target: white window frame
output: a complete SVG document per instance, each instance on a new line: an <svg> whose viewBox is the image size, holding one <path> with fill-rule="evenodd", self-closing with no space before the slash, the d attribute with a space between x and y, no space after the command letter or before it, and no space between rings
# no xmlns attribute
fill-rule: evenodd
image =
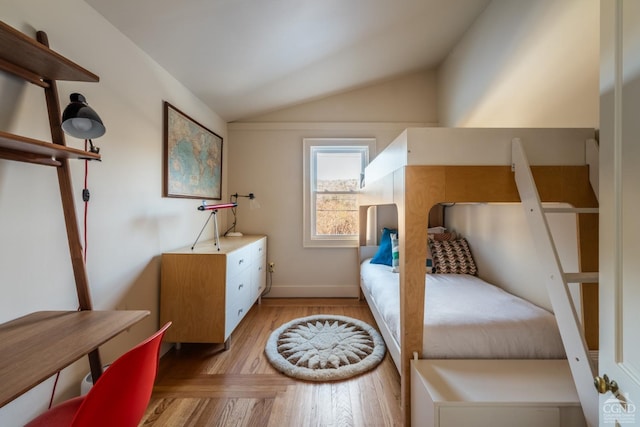
<svg viewBox="0 0 640 427"><path fill-rule="evenodd" d="M303 247L336 247L341 248L358 246L358 235L352 236L319 236L315 235L315 207L314 198L312 192L312 177L315 172L313 161L314 161L313 150L314 147L360 147L367 148L368 152L368 158L366 162L370 162L375 155L376 145L376 138L303 138L303 179L304 183L303 188Z"/></svg>

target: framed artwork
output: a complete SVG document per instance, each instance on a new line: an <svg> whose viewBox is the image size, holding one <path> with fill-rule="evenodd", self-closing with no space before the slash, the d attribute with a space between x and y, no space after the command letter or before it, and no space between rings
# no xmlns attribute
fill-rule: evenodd
<svg viewBox="0 0 640 427"><path fill-rule="evenodd" d="M171 197L222 200L222 152L223 138L200 124L170 104L164 101L164 146L163 171L164 175L163 190L163 196Z"/></svg>

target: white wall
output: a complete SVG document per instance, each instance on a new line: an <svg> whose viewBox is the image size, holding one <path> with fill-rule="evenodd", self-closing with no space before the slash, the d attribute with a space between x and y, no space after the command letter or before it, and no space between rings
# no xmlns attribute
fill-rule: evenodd
<svg viewBox="0 0 640 427"><path fill-rule="evenodd" d="M241 120L243 122L426 122L437 122L436 93L436 72L431 70L423 70L361 88L283 109L259 116Z"/></svg>
<svg viewBox="0 0 640 427"><path fill-rule="evenodd" d="M599 127L599 4L598 0L493 0L438 69L438 117L440 125L452 127ZM546 291L537 278L535 249L520 205L463 205L447 210L447 222L470 238L482 277L542 306L550 308ZM575 227L567 223L571 218L554 218L553 226L560 234L557 242L567 245L560 250L565 269L572 272L575 259Z"/></svg>
<svg viewBox="0 0 640 427"><path fill-rule="evenodd" d="M442 126L459 127L598 127L599 104L599 0L493 0L468 31L438 70L438 107L439 121Z"/></svg>
<svg viewBox="0 0 640 427"><path fill-rule="evenodd" d="M301 296L294 286L306 290L325 284L341 288L352 283L356 274L350 263L356 257L347 250L322 250L302 249L300 232L302 228L301 149L303 137L376 136L374 132L350 128L348 122L420 121L448 126L481 127L598 127L598 2L594 0L568 0L561 2L549 0L494 0L465 35L438 70L435 83L431 71L404 76L393 81L278 111L230 125L230 192L255 192L260 199L278 200L278 205L257 211L239 210L242 226L270 235L269 258L277 264L274 279L275 295ZM378 150L383 149L395 136L378 138ZM487 227L498 226L503 220L500 216L492 218ZM283 294L277 289L288 289Z"/></svg>
<svg viewBox="0 0 640 427"><path fill-rule="evenodd" d="M478 268L478 275L485 280L551 311L552 310L543 275L539 268L539 261L530 229L521 204L460 204L445 208L445 223L447 227L459 233L468 240L473 256ZM578 247L576 218L574 214L564 214L554 213L546 216L560 255L564 271L578 272ZM580 313L580 301L579 288L572 286L574 293L574 299Z"/></svg>
<svg viewBox="0 0 640 427"><path fill-rule="evenodd" d="M403 123L231 123L229 127L230 150L229 161L229 192L243 194L254 193L261 207L251 211L247 198L239 200L237 230L245 233L264 234L268 235L267 262L274 262L273 287L268 297L356 297L359 293L357 248L303 248L303 138L355 137L376 138L378 151L385 147L405 128L411 124Z"/></svg>
<svg viewBox="0 0 640 427"><path fill-rule="evenodd" d="M433 71L423 71L364 88L275 112L243 122L229 123L229 192L243 194L254 192L262 208L250 211L246 198L239 201L237 229L245 233L265 233L268 237L268 260L276 263L271 297L299 297L312 296L325 297L358 296L358 284L357 249L302 248L303 214L302 198L303 138L323 137L372 137L377 139L377 150L380 151L408 126L432 124L436 121L435 80Z"/></svg>
<svg viewBox="0 0 640 427"><path fill-rule="evenodd" d="M88 274L95 309L129 308L151 310L151 316L102 347L103 363L111 361L157 329L158 322L159 255L164 251L192 243L206 218L196 207L200 201L162 197L162 101L167 100L226 139L226 123L81 0L0 0L3 21L32 36L36 29L47 32L52 48L100 76L100 83L62 82L58 84L62 107L67 105L69 93L76 91L83 93L105 122L107 134L94 142L102 149L103 161L89 164L89 187L91 194L88 223ZM0 313L0 323L33 311L51 309L76 309L77 303L55 170L47 167L0 160ZM43 90L0 72L0 130L50 140ZM0 409L0 426L19 426L47 407L54 381L49 380ZM77 394L80 381L89 368L84 357L80 362L63 371L58 385L57 400ZM71 161L78 217L82 218L81 192L83 177L83 162ZM69 137L66 143L79 148L82 142Z"/></svg>

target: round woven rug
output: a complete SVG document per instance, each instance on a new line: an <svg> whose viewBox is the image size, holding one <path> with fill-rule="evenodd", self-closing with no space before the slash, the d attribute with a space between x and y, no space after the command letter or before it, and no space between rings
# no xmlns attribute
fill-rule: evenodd
<svg viewBox="0 0 640 427"><path fill-rule="evenodd" d="M271 364L279 371L291 377L313 381L330 381L348 378L372 369L383 360L386 350L384 342L377 330L363 321L344 316L330 315L315 315L290 321L272 332L265 348L266 355Z"/></svg>

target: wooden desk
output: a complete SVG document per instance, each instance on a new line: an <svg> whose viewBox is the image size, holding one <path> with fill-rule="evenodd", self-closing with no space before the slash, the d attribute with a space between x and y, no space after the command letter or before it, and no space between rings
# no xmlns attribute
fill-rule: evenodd
<svg viewBox="0 0 640 427"><path fill-rule="evenodd" d="M42 311L30 314L0 325L0 400L1 407L101 345L148 315L149 311Z"/></svg>

